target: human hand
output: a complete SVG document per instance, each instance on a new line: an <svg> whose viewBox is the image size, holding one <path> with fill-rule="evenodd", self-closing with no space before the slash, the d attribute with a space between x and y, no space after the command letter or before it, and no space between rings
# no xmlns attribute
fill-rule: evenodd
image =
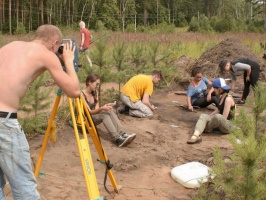
<svg viewBox="0 0 266 200"><path fill-rule="evenodd" d="M113 102L115 103L111 103L105 104L108 106L114 107L116 105L116 101Z"/></svg>
<svg viewBox="0 0 266 200"><path fill-rule="evenodd" d="M250 76L247 76L246 78L246 82L249 82L250 80Z"/></svg>
<svg viewBox="0 0 266 200"><path fill-rule="evenodd" d="M188 110L194 111L193 110L193 106L191 104L189 107L188 105Z"/></svg>
<svg viewBox="0 0 266 200"><path fill-rule="evenodd" d="M153 105L151 105L151 110L155 110L157 108Z"/></svg>
<svg viewBox="0 0 266 200"><path fill-rule="evenodd" d="M207 96L207 102L210 102L211 100L211 95L209 93Z"/></svg>
<svg viewBox="0 0 266 200"><path fill-rule="evenodd" d="M73 44L71 40L70 41L64 44L63 49L62 57L63 61L65 64L71 62L71 64L73 64L74 56L74 52L76 47L74 46L73 48Z"/></svg>
<svg viewBox="0 0 266 200"><path fill-rule="evenodd" d="M112 106L111 106L107 104L106 104L100 108L102 108L102 110L109 111L112 109Z"/></svg>

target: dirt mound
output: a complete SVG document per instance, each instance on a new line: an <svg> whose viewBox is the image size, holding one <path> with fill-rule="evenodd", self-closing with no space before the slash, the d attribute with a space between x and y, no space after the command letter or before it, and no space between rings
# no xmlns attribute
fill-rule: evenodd
<svg viewBox="0 0 266 200"><path fill-rule="evenodd" d="M197 67L201 67L203 69L204 75L205 76L209 78L215 78L221 75L220 74L220 73L218 65L219 63L222 59L226 59L230 61L232 61L241 57L246 57L251 59L254 60L260 64L261 70L261 75L260 79L265 81L266 75L265 62L262 58L258 58L256 54L248 47L239 41L239 40L231 38L227 38L218 44L201 55L199 59L198 59L187 68L188 72L191 72L193 68ZM228 77L223 77L226 78Z"/></svg>

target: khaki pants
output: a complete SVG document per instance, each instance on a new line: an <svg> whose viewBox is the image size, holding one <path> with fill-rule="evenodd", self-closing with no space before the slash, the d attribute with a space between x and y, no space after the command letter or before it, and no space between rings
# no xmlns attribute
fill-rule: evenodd
<svg viewBox="0 0 266 200"><path fill-rule="evenodd" d="M195 130L196 130L201 133L205 132L209 133L213 131L213 129L218 128L221 132L226 134L229 133L230 129L230 121L226 119L225 118L223 115L219 114L214 114L216 115L211 116L207 114L201 114L201 115L198 120L196 124Z"/></svg>
<svg viewBox="0 0 266 200"><path fill-rule="evenodd" d="M122 102L124 104L129 107L129 115L131 116L143 118L147 117L151 117L153 115L153 111L146 105L140 100L136 102L131 101L131 99L127 96L122 93L120 93L120 99Z"/></svg>
<svg viewBox="0 0 266 200"><path fill-rule="evenodd" d="M103 123L106 128L111 136L113 141L116 141L120 135L121 135L126 132L125 131L120 121L117 116L114 112L113 110L109 111L102 111L101 113L93 115L92 116L93 122L94 120L95 125L100 125L98 124Z"/></svg>

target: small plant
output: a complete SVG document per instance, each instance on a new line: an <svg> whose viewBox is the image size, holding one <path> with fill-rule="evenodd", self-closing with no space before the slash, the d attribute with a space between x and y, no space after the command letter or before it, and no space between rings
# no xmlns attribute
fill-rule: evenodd
<svg viewBox="0 0 266 200"><path fill-rule="evenodd" d="M45 88L40 89L44 84L47 80L46 77L47 73L44 73L33 82L28 90L26 95L21 102L19 109L21 111L25 113L26 117L20 120L20 122L27 136L34 134L44 133L45 131L45 127L47 126L48 118L47 114L45 111L48 109L51 102L47 98L52 91L50 88Z"/></svg>
<svg viewBox="0 0 266 200"><path fill-rule="evenodd" d="M232 130L229 136L229 139L233 146L234 153L230 157L230 162L225 162L220 149L215 148L214 153L214 157L215 165L213 169L214 173L216 176L213 181L213 189L212 193L216 198L213 199L219 199L219 195L225 193L225 199L261 200L265 199L266 191L266 180L265 176L266 172L265 166L266 152L265 146L266 138L265 131L261 132L259 126L264 124L260 123L263 111L266 109L265 97L266 99L266 89L259 83L255 90L255 100L253 104L249 103L252 107L251 113L246 111L248 110L241 109L240 114L235 121L236 126L232 126ZM202 199L207 199L208 193L205 188L205 193L200 193Z"/></svg>

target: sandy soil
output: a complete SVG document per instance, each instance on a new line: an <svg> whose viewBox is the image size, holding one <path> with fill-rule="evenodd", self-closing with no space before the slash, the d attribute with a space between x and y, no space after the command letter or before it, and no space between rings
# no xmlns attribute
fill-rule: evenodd
<svg viewBox="0 0 266 200"><path fill-rule="evenodd" d="M187 189L171 178L170 172L173 167L192 161L197 161L207 165L211 166L212 151L213 147L221 147L226 155L231 152L231 146L227 139L227 135L213 134L203 135L203 141L201 144L191 145L186 144L187 140L192 133L195 124L198 118L201 113L210 113L212 110L204 109L199 109L194 112L190 112L177 105L185 104L185 95L176 95L174 91L165 91L161 90L155 92L152 98L152 102L158 107L153 118L147 119L134 118L126 115L119 115L119 117L129 133L137 133L137 138L131 144L123 148L119 148L111 142L105 129L101 124L98 128L103 148L114 167L112 169L116 182L123 188L116 194L108 178L107 187L112 193L108 194L103 187L105 167L97 161L98 155L92 140L89 137L89 143L94 164L99 189L101 196L105 196L109 199L121 200L148 199L172 199L191 199L191 195L195 194L195 189ZM38 189L43 199L65 199L69 200L76 199L83 200L88 199L88 195L79 156L74 130L70 126L66 126L64 130L60 130L57 135L57 142L54 144L48 144L38 179ZM40 149L43 141L43 136L39 136L29 141L30 145L31 155L34 157L35 163L40 153Z"/></svg>
<svg viewBox="0 0 266 200"><path fill-rule="evenodd" d="M113 166L112 170L116 183L123 188L119 189L119 193L115 193L109 179L107 181L107 187L112 193L108 194L103 185L104 179L105 167L97 161L98 155L94 145L89 136L89 142L91 153L93 159L100 195L105 196L109 199L120 200L188 200L198 192L194 189L187 189L172 179L170 175L171 169L179 165L193 161L197 161L211 167L212 165L212 153L214 147L220 147L225 156L232 153L232 147L227 138L227 135L222 135L217 133L203 134L202 139L202 143L189 146L186 142L192 133L196 122L201 113L209 113L213 110L203 109L198 109L194 112L187 111L179 105L186 105L186 96L174 94L178 90L185 90L176 85L170 88L155 91L151 99L153 104L158 107L153 117L145 119L134 118L126 115L118 115L128 132L137 134L136 139L129 145L123 148L119 148L111 142L107 132L103 125L98 126L98 131L104 149ZM64 129L60 129L57 134L57 142L54 144L48 144L41 167L40 174L37 179L39 191L43 200L85 200L89 199L84 178L73 128L67 125ZM29 140L31 154L35 163L40 153L40 149L43 141L43 136L39 136ZM10 189L6 187L7 200L12 199ZM217 51L223 51L219 47ZM221 58L217 58L216 63Z"/></svg>

